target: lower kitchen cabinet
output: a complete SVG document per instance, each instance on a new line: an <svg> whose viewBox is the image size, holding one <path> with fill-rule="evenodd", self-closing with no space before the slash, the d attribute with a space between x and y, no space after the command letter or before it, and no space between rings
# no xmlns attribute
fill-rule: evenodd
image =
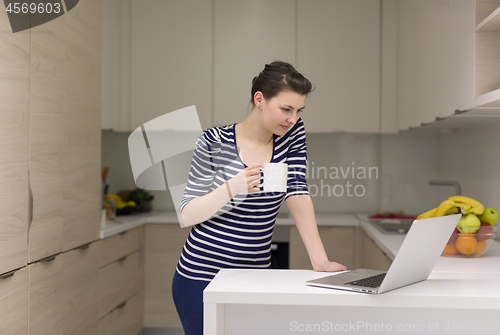
<svg viewBox="0 0 500 335"><path fill-rule="evenodd" d="M43 334L79 334L84 335L97 333L98 326L99 286L99 265L101 245L101 241L97 241L41 260L28 265L28 282L26 286L29 297L28 301L29 319L27 323L30 335Z"/></svg>
<svg viewBox="0 0 500 335"><path fill-rule="evenodd" d="M171 290L173 276L184 244L190 232L190 228L181 228L176 224L147 224L145 227L145 264L144 309L144 327L161 328L182 328L182 326L174 305Z"/></svg>
<svg viewBox="0 0 500 335"><path fill-rule="evenodd" d="M27 335L28 317L28 305L27 289L28 281L28 267L24 267L15 271L3 274L0 277L0 326L1 334L16 335Z"/></svg>
<svg viewBox="0 0 500 335"><path fill-rule="evenodd" d="M101 319L99 321L99 334L106 335L136 335L142 330L142 309L141 296L137 293L115 308L109 313Z"/></svg>
<svg viewBox="0 0 500 335"><path fill-rule="evenodd" d="M318 230L326 252L330 261L334 261L342 264L351 269L355 266L355 227L343 227L319 226ZM312 265L306 249L297 228L293 226L290 227L289 262L290 269L312 269Z"/></svg>
<svg viewBox="0 0 500 335"><path fill-rule="evenodd" d="M361 243L358 250L360 254L360 267L365 268L384 271L387 271L392 263L392 261L374 241L361 229L358 230L361 234Z"/></svg>
<svg viewBox="0 0 500 335"><path fill-rule="evenodd" d="M143 326L143 297L144 247L144 226L140 227L103 239L100 258L99 283L99 317L98 334L102 335L121 334L129 334L134 335L139 334Z"/></svg>

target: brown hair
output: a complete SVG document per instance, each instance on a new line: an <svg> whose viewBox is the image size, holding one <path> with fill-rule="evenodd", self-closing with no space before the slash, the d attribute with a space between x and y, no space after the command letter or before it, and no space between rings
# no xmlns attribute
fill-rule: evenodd
<svg viewBox="0 0 500 335"><path fill-rule="evenodd" d="M291 64L280 61L275 61L269 64L266 64L264 69L258 76L253 78L252 82L251 97L251 102L254 106L254 96L257 91L261 91L266 101L276 96L281 92L287 90L295 92L301 95L308 95L313 89L311 82L296 70Z"/></svg>

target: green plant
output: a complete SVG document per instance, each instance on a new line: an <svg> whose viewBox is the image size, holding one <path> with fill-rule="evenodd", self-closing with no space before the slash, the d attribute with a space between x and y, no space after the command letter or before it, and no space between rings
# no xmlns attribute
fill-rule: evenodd
<svg viewBox="0 0 500 335"><path fill-rule="evenodd" d="M135 190L130 191L128 195L130 200L135 201L136 205L140 205L147 201L152 199L153 197L149 192L145 190L140 188L133 189Z"/></svg>

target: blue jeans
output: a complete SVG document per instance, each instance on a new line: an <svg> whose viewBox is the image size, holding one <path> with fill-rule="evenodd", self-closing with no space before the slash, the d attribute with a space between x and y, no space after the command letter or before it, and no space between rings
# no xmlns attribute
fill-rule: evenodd
<svg viewBox="0 0 500 335"><path fill-rule="evenodd" d="M175 305L184 330L185 335L203 335L203 291L209 283L208 281L194 280L185 277L181 275L176 271L173 278L172 285L172 294Z"/></svg>

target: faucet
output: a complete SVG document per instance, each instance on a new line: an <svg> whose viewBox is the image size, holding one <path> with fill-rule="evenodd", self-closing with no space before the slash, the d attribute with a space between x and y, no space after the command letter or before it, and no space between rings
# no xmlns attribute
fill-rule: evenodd
<svg viewBox="0 0 500 335"><path fill-rule="evenodd" d="M454 186L456 195L461 195L461 188L460 184L456 181L452 180L429 180L429 185L433 186L437 185L442 186Z"/></svg>

